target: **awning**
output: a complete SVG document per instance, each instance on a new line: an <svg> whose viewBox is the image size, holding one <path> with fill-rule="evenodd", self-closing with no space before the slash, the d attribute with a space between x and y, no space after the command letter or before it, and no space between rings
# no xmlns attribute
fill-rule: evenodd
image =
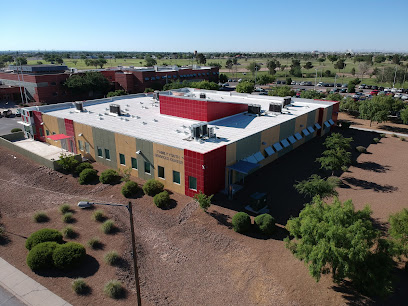
<svg viewBox="0 0 408 306"><path fill-rule="evenodd" d="M321 127L319 123L316 123L315 126L317 129L321 129Z"/></svg>
<svg viewBox="0 0 408 306"><path fill-rule="evenodd" d="M290 145L287 139L283 139L281 142L285 148L289 146L290 146Z"/></svg>
<svg viewBox="0 0 408 306"><path fill-rule="evenodd" d="M302 137L300 133L295 133L295 135L294 135L298 141L299 140L303 138Z"/></svg>
<svg viewBox="0 0 408 306"><path fill-rule="evenodd" d="M310 133L314 133L314 130L312 126L310 126L307 128Z"/></svg>
<svg viewBox="0 0 408 306"><path fill-rule="evenodd" d="M261 165L252 163L245 161L241 160L236 163L232 165L227 167L229 169L234 170L240 173L247 174L259 167Z"/></svg>
<svg viewBox="0 0 408 306"><path fill-rule="evenodd" d="M273 155L275 152L270 145L269 147L265 148L265 150L268 155L269 156Z"/></svg>
<svg viewBox="0 0 408 306"><path fill-rule="evenodd" d="M327 121L323 123L325 124L324 125L329 128L330 126L329 122Z"/></svg>
<svg viewBox="0 0 408 306"><path fill-rule="evenodd" d="M306 136L310 135L309 131L307 129L303 129L302 131L305 136Z"/></svg>
<svg viewBox="0 0 408 306"><path fill-rule="evenodd" d="M53 134L55 135L50 135L46 137L48 138L55 141L61 140L69 138L71 138L74 136L68 136L64 134Z"/></svg>
<svg viewBox="0 0 408 306"><path fill-rule="evenodd" d="M31 126L31 124L26 122L21 121L17 121L18 124L21 124L25 126Z"/></svg>
<svg viewBox="0 0 408 306"><path fill-rule="evenodd" d="M334 121L331 119L329 119L329 121L330 125L334 125Z"/></svg>
<svg viewBox="0 0 408 306"><path fill-rule="evenodd" d="M293 144L297 141L294 136L289 136L288 139L289 140L291 144Z"/></svg>

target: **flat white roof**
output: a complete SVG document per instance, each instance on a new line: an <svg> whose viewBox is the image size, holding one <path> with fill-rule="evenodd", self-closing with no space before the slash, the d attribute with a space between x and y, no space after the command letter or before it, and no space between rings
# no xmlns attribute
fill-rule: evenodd
<svg viewBox="0 0 408 306"><path fill-rule="evenodd" d="M143 94L89 101L84 102L84 112L77 112L73 103L65 103L34 108L28 108L33 110L37 109L45 113L56 117L69 119L79 123L142 139L182 149L186 149L197 152L204 153L239 140L272 127L321 107L327 107L330 103L323 101L318 101L302 99L292 99L294 105L284 110L283 114L278 114L269 113L269 102L278 101L282 98L277 97L259 96L222 92L188 89L182 89L188 93L198 94L205 91L208 100L213 101L242 103L249 104L260 104L264 114L259 116L243 113L213 121L207 124L215 127L216 138L207 139L199 141L189 139L191 134L190 126L198 121L170 116L160 114L159 102L154 100L151 95ZM110 113L109 104L118 104L124 116L115 116ZM172 95L172 92L163 92L164 95L168 94Z"/></svg>

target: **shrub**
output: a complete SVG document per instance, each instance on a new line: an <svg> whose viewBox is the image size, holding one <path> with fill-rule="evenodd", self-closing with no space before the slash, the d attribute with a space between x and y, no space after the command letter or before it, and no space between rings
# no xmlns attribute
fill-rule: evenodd
<svg viewBox="0 0 408 306"><path fill-rule="evenodd" d="M67 213L65 213L62 218L62 221L65 223L73 223L75 219L73 217L73 213L69 212Z"/></svg>
<svg viewBox="0 0 408 306"><path fill-rule="evenodd" d="M386 134L385 133L381 133L383 134L380 134L381 139L382 138L386 138Z"/></svg>
<svg viewBox="0 0 408 306"><path fill-rule="evenodd" d="M69 226L65 227L62 231L62 234L64 238L70 238L72 239L76 237L77 235L77 234L71 226Z"/></svg>
<svg viewBox="0 0 408 306"><path fill-rule="evenodd" d="M116 171L112 169L109 169L102 172L99 178L100 182L104 184L113 184L117 182L119 178L119 173Z"/></svg>
<svg viewBox="0 0 408 306"><path fill-rule="evenodd" d="M97 210L93 213L92 218L94 221L103 222L106 218L102 210Z"/></svg>
<svg viewBox="0 0 408 306"><path fill-rule="evenodd" d="M103 232L103 233L108 234L109 234L113 233L115 229L115 225L113 221L111 220L107 220L102 224L101 228Z"/></svg>
<svg viewBox="0 0 408 306"><path fill-rule="evenodd" d="M406 141L405 137L400 137L399 139L402 141Z"/></svg>
<svg viewBox="0 0 408 306"><path fill-rule="evenodd" d="M121 190L122 195L127 198L134 196L138 191L138 185L136 182L132 181L127 181L123 186Z"/></svg>
<svg viewBox="0 0 408 306"><path fill-rule="evenodd" d="M90 289L83 278L76 278L72 283L72 288L75 293L79 295L87 294L88 293Z"/></svg>
<svg viewBox="0 0 408 306"><path fill-rule="evenodd" d="M34 214L33 219L36 223L41 223L49 221L49 218L45 212L38 212Z"/></svg>
<svg viewBox="0 0 408 306"><path fill-rule="evenodd" d="M14 133L22 131L22 129L20 128L13 128L12 130L11 128L11 133Z"/></svg>
<svg viewBox="0 0 408 306"><path fill-rule="evenodd" d="M76 174L80 174L83 170L88 169L93 169L93 167L90 163L86 162L84 162L80 164L75 168L75 172Z"/></svg>
<svg viewBox="0 0 408 306"><path fill-rule="evenodd" d="M120 257L116 251L111 251L107 253L106 253L104 257L104 261L108 264L112 266L117 264L119 261Z"/></svg>
<svg viewBox="0 0 408 306"><path fill-rule="evenodd" d="M115 299L119 299L125 296L125 290L124 288L120 282L116 280L110 280L104 287L104 293L111 298Z"/></svg>
<svg viewBox="0 0 408 306"><path fill-rule="evenodd" d="M53 256L53 261L56 268L63 269L68 269L76 267L81 264L84 259L86 255L86 250L81 244L73 242L68 242L65 244L58 245L54 251Z"/></svg>
<svg viewBox="0 0 408 306"><path fill-rule="evenodd" d="M397 138L399 136L395 134L395 133L391 135L392 137Z"/></svg>
<svg viewBox="0 0 408 306"><path fill-rule="evenodd" d="M366 153L367 151L367 149L363 146L358 146L356 147L356 151L358 151L360 153Z"/></svg>
<svg viewBox="0 0 408 306"><path fill-rule="evenodd" d="M28 254L26 260L27 264L31 270L40 270L53 268L53 261L52 259L54 251L59 244L56 242L42 242L33 247Z"/></svg>
<svg viewBox="0 0 408 306"><path fill-rule="evenodd" d="M166 207L168 204L170 200L170 199L169 195L167 191L164 191L157 194L154 196L154 202L157 207L162 208Z"/></svg>
<svg viewBox="0 0 408 306"><path fill-rule="evenodd" d="M213 195L209 196L205 195L201 190L199 193L194 195L194 199L198 202L201 208L205 211L210 207L211 203L211 202Z"/></svg>
<svg viewBox="0 0 408 306"><path fill-rule="evenodd" d="M160 182L154 179L150 179L152 180L149 180L144 184L143 189L144 193L150 196L154 196L159 193L163 191L164 187L164 185Z"/></svg>
<svg viewBox="0 0 408 306"><path fill-rule="evenodd" d="M54 229L43 228L33 233L27 238L26 243L25 245L28 250L30 250L35 246L40 243L47 242L53 242L62 243L63 239L62 234L58 231Z"/></svg>
<svg viewBox="0 0 408 306"><path fill-rule="evenodd" d="M380 141L380 139L378 138L374 138L373 141L375 143L379 143Z"/></svg>
<svg viewBox="0 0 408 306"><path fill-rule="evenodd" d="M259 231L266 235L272 235L275 230L275 219L269 214L262 214L255 217L254 222Z"/></svg>
<svg viewBox="0 0 408 306"><path fill-rule="evenodd" d="M87 242L88 246L92 248L93 249L98 249L102 248L102 244L99 238L97 237L93 237L95 238L92 238Z"/></svg>
<svg viewBox="0 0 408 306"><path fill-rule="evenodd" d="M80 163L75 157L74 155L61 154L59 157L59 160L57 160L57 164L61 167L63 171L73 173L76 168Z"/></svg>
<svg viewBox="0 0 408 306"><path fill-rule="evenodd" d="M88 169L84 169L79 175L79 183L82 184L88 184L94 181L98 178L97 172L96 170L87 168Z"/></svg>
<svg viewBox="0 0 408 306"><path fill-rule="evenodd" d="M239 212L235 214L232 219L233 230L239 233L243 233L247 232L250 228L251 224L251 220L249 215L247 213L243 212Z"/></svg>
<svg viewBox="0 0 408 306"><path fill-rule="evenodd" d="M343 122L345 121L341 122L341 127L342 129L346 129L350 128L351 124L351 122Z"/></svg>
<svg viewBox="0 0 408 306"><path fill-rule="evenodd" d="M68 213L66 212L70 212L70 205L68 204L64 204L60 206L59 211L63 214Z"/></svg>

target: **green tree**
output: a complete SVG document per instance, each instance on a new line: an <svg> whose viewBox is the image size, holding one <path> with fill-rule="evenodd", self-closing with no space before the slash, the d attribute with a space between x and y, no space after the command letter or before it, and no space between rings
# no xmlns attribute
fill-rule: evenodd
<svg viewBox="0 0 408 306"><path fill-rule="evenodd" d="M400 116L400 117L404 124L408 124L408 107L405 107L402 111L401 109Z"/></svg>
<svg viewBox="0 0 408 306"><path fill-rule="evenodd" d="M240 82L236 87L236 91L240 93L252 93L254 90L254 83L246 81L242 81L244 82Z"/></svg>
<svg viewBox="0 0 408 306"><path fill-rule="evenodd" d="M342 101L343 97L341 94L337 93L331 93L327 95L326 99L330 101Z"/></svg>
<svg viewBox="0 0 408 306"><path fill-rule="evenodd" d="M16 65L27 65L27 59L24 57L17 57L15 60Z"/></svg>
<svg viewBox="0 0 408 306"><path fill-rule="evenodd" d="M207 66L214 67L221 69L222 67L223 66L219 63L216 63L212 62L207 64L209 65Z"/></svg>
<svg viewBox="0 0 408 306"><path fill-rule="evenodd" d="M323 144L326 148L327 149L331 150L332 149L336 149L338 148L344 150L349 150L351 149L351 145L350 145L353 140L353 138L346 138L342 135L339 133L332 133L331 135L326 138Z"/></svg>
<svg viewBox="0 0 408 306"><path fill-rule="evenodd" d="M203 55L205 54L199 53L196 56L196 60L198 64L205 64L206 62L206 57Z"/></svg>
<svg viewBox="0 0 408 306"><path fill-rule="evenodd" d="M255 72L255 71L259 71L261 67L258 63L254 62L251 62L247 67L247 68L254 76Z"/></svg>
<svg viewBox="0 0 408 306"><path fill-rule="evenodd" d="M339 171L345 169L343 168L348 166L351 162L351 153L346 151L346 150L340 148L336 148L334 149L330 149L323 152L321 157L320 157L315 160L321 164L321 168L331 171L333 176L335 171Z"/></svg>
<svg viewBox="0 0 408 306"><path fill-rule="evenodd" d="M225 68L229 69L230 71L232 69L233 65L233 61L230 59L229 58L226 62Z"/></svg>
<svg viewBox="0 0 408 306"><path fill-rule="evenodd" d="M270 74L274 75L276 72L277 65L275 60L272 60L267 62L267 66L269 73Z"/></svg>
<svg viewBox="0 0 408 306"><path fill-rule="evenodd" d="M221 83L225 83L228 82L228 77L224 74L220 74L219 76L219 80Z"/></svg>
<svg viewBox="0 0 408 306"><path fill-rule="evenodd" d="M310 61L308 61L308 63L307 61L303 67L304 68L307 70L309 70L313 68L314 67Z"/></svg>
<svg viewBox="0 0 408 306"><path fill-rule="evenodd" d="M318 91L314 90L305 90L307 91L302 91L300 96L301 98L310 99L320 99L325 97L326 96L322 93Z"/></svg>
<svg viewBox="0 0 408 306"><path fill-rule="evenodd" d="M65 81L64 85L70 90L74 93L83 93L93 91L102 95L105 95L108 91L110 87L110 83L103 75L98 72L86 72L85 74L81 75L76 74L71 76Z"/></svg>
<svg viewBox="0 0 408 306"><path fill-rule="evenodd" d="M207 211L211 204L211 202L213 195L208 196L203 193L200 191L199 193L194 195L194 199L198 202L201 208L205 211Z"/></svg>
<svg viewBox="0 0 408 306"><path fill-rule="evenodd" d="M354 67L353 67L351 71L351 74L354 76L356 73L356 71Z"/></svg>
<svg viewBox="0 0 408 306"><path fill-rule="evenodd" d="M368 120L370 120L370 128L373 121L380 123L384 121L387 121L389 113L388 107L387 106L382 99L382 97L376 96L370 100L366 100L361 103L359 108L360 118Z"/></svg>
<svg viewBox="0 0 408 306"><path fill-rule="evenodd" d="M97 65L102 69L105 64L107 64L107 60L102 58L103 59L98 59L97 61Z"/></svg>
<svg viewBox="0 0 408 306"><path fill-rule="evenodd" d="M345 98L347 99L341 101L340 104L340 111L344 111L351 114L359 114L359 107L361 103L360 101L353 101L355 100L350 97Z"/></svg>
<svg viewBox="0 0 408 306"><path fill-rule="evenodd" d="M344 69L346 66L344 59L340 59L334 64L334 68L339 70L340 73L340 70Z"/></svg>
<svg viewBox="0 0 408 306"><path fill-rule="evenodd" d="M107 93L107 97L111 97L118 96L127 95L127 92L124 90L114 90L116 91L112 91Z"/></svg>
<svg viewBox="0 0 408 306"><path fill-rule="evenodd" d="M265 85L271 83L275 81L275 77L271 75L264 74L260 76L257 80L257 84L261 85Z"/></svg>
<svg viewBox="0 0 408 306"><path fill-rule="evenodd" d="M328 55L327 58L329 61L333 63L334 62L338 60L338 56L336 55Z"/></svg>
<svg viewBox="0 0 408 306"><path fill-rule="evenodd" d="M397 250L397 254L404 254L406 257L408 254L408 211L405 207L402 211L392 215L389 218L389 222L390 226L388 232L390 236L396 244Z"/></svg>
<svg viewBox="0 0 408 306"><path fill-rule="evenodd" d="M287 85L291 85L292 81L292 78L288 77L286 79L286 83Z"/></svg>
<svg viewBox="0 0 408 306"><path fill-rule="evenodd" d="M295 91L290 88L292 87L286 86L281 86L279 87L273 87L269 90L268 95L273 96L285 97L288 96L293 96L295 95Z"/></svg>
<svg viewBox="0 0 408 306"><path fill-rule="evenodd" d="M382 63L386 61L386 57L383 55L377 55L376 57L375 55L374 62L377 63Z"/></svg>
<svg viewBox="0 0 408 306"><path fill-rule="evenodd" d="M335 188L338 187L340 180L337 178L331 177L327 179L322 179L319 175L313 174L306 180L301 181L296 183L294 187L298 193L304 196L313 198L314 196L318 195L322 198L333 196L337 196L338 194Z"/></svg>
<svg viewBox="0 0 408 306"><path fill-rule="evenodd" d="M145 57L146 64L144 65L147 67L151 67L157 64L157 61L154 59L149 55Z"/></svg>
<svg viewBox="0 0 408 306"><path fill-rule="evenodd" d="M367 206L361 211L356 211L351 200L342 203L336 198L331 205L324 203L317 195L311 204L307 204L305 208L300 212L299 216L288 221L286 227L290 235L285 240L286 247L299 259L303 261L308 265L310 274L319 282L322 274L331 273L334 282L340 283L346 279L351 280L353 286L362 293L370 295L386 295L392 291L392 270L394 266L394 262L387 248L387 241L380 239L380 232L374 227L371 217L371 211Z"/></svg>

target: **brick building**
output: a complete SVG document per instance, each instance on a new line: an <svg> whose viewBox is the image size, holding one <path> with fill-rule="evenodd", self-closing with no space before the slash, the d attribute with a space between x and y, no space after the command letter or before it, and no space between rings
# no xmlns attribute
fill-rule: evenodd
<svg viewBox="0 0 408 306"><path fill-rule="evenodd" d="M144 180L155 178L162 181L166 189L191 196L200 191L211 194L224 190L232 193L240 188L240 183L245 176L270 163L283 155L315 137L327 133L337 120L338 102L303 99L260 96L185 88L153 94L141 94L89 101L24 108L22 117L26 136L79 153L84 157L115 169L131 169L131 174Z"/></svg>

